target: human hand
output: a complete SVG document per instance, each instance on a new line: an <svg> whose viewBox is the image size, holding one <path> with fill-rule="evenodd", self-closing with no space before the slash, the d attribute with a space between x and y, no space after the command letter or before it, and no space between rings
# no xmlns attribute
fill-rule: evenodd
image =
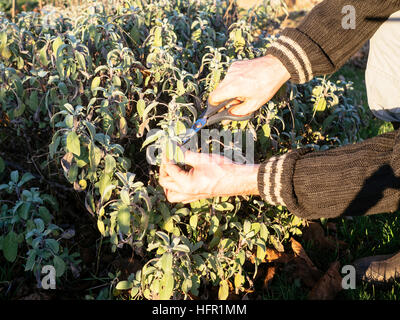
<svg viewBox="0 0 400 320"><path fill-rule="evenodd" d="M186 164L192 167L189 171L186 171L175 164L165 159L161 162L159 181L164 190L168 201L187 203L201 199L219 196L248 195L258 195L257 176L259 165L243 165L237 164L222 156L214 154L197 153L189 151L186 151L184 156Z"/></svg>
<svg viewBox="0 0 400 320"><path fill-rule="evenodd" d="M255 111L271 99L283 84L290 78L290 74L282 63L275 57L271 55L267 55L256 59L239 61L235 62L230 66L224 79L209 96L209 104L216 105L226 100L234 98L242 102L231 109L231 114L241 116L249 114Z"/></svg>

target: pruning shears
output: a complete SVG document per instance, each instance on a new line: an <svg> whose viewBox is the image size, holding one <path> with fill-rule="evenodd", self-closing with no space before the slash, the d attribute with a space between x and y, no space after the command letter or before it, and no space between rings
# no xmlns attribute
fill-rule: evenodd
<svg viewBox="0 0 400 320"><path fill-rule="evenodd" d="M239 104L232 104L233 101L239 101L235 97L224 101L217 105L216 106L212 105L207 101L207 108L196 122L192 126L189 130L189 134L182 140L181 147L185 144L199 131L206 126L211 125L224 120L242 121L250 119L252 117L253 113L241 116L238 116L231 113L232 108Z"/></svg>

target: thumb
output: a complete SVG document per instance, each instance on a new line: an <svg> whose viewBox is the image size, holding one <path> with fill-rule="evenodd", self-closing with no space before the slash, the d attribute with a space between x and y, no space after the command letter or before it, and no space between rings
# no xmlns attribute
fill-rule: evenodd
<svg viewBox="0 0 400 320"><path fill-rule="evenodd" d="M215 90L211 92L208 98L208 102L212 105L217 105L225 101L230 99L237 98L238 100L242 100L238 94L241 91L233 84L226 84L222 81L216 88Z"/></svg>
<svg viewBox="0 0 400 320"><path fill-rule="evenodd" d="M200 153L189 151L191 150L187 150L184 154L184 163L191 166L191 167L195 167L200 165L203 161L203 165L205 163L204 160L205 162L204 154L200 152Z"/></svg>
<svg viewBox="0 0 400 320"><path fill-rule="evenodd" d="M192 152L188 150L185 152L185 164L186 164L194 168L202 166L207 166L207 168L213 165L232 164L231 160L221 155L217 154L211 154L200 152L201 153L193 152Z"/></svg>

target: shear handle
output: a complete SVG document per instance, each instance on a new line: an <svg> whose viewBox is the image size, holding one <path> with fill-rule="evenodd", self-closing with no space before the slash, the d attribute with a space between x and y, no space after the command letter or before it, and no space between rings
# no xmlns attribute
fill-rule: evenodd
<svg viewBox="0 0 400 320"><path fill-rule="evenodd" d="M230 98L232 99L228 99L215 106L216 105L211 105L207 100L207 108L204 114L202 117L208 118L214 115L219 112L222 109L228 105L233 101L237 99L235 98Z"/></svg>
<svg viewBox="0 0 400 320"><path fill-rule="evenodd" d="M252 117L253 113L247 114L242 116L238 116L231 113L231 109L236 106L237 106L237 104L229 106L230 103L235 100L237 100L236 98L232 98L224 101L218 105L217 106L213 106L208 103L208 107L206 112L204 116L207 120L206 126L207 125L211 125L221 121L224 120L242 121L250 119ZM225 110L220 111L218 111L227 106L228 104L228 106Z"/></svg>
<svg viewBox="0 0 400 320"><path fill-rule="evenodd" d="M240 121L249 120L253 115L253 113L241 116L237 116L230 113L230 109L226 109L212 116L207 119L207 125L211 125L219 122L225 120Z"/></svg>

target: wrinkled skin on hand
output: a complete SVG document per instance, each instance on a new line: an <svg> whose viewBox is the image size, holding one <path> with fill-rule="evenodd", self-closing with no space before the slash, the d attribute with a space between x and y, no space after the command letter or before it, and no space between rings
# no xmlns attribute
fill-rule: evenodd
<svg viewBox="0 0 400 320"><path fill-rule="evenodd" d="M267 56L254 59L234 62L229 68L225 77L221 83L217 87L209 96L209 104L216 105L226 100L234 98L243 102L232 108L232 114L242 116L254 112L271 99L279 89L290 77L290 75L287 70L279 60L273 56L267 54Z"/></svg>
<svg viewBox="0 0 400 320"><path fill-rule="evenodd" d="M213 154L197 153L186 150L184 162L192 168L187 171L170 161L164 159L160 167L160 174L159 181L165 192L168 201L187 203L201 199L219 196L247 195L258 194L257 179L258 165L245 165L237 164L222 156Z"/></svg>

